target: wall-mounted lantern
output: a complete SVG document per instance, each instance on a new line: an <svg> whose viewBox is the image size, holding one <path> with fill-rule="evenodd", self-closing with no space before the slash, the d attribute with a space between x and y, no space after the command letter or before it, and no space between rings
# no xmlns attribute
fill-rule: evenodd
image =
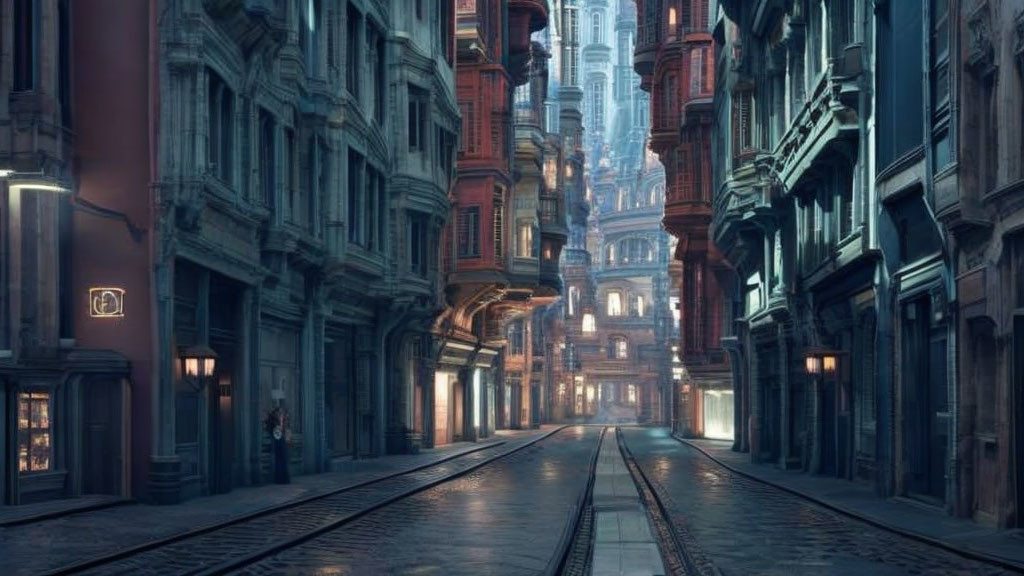
<svg viewBox="0 0 1024 576"><path fill-rule="evenodd" d="M182 373L187 381L197 390L201 388L206 379L211 378L215 372L217 355L213 350L206 346L200 345L196 345L186 348L181 351L180 358L182 366Z"/></svg>
<svg viewBox="0 0 1024 576"><path fill-rule="evenodd" d="M812 349L805 352L805 370L809 375L816 376L824 374L830 376L836 373L838 366L838 352L824 349Z"/></svg>

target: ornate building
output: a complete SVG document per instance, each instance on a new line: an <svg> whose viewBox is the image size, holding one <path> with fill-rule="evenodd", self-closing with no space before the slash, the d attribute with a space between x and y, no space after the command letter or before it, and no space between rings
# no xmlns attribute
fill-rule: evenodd
<svg viewBox="0 0 1024 576"><path fill-rule="evenodd" d="M3 3L4 64L0 84L4 104L0 112L0 240L0 430L5 457L0 462L0 505L28 503L87 494L129 495L138 470L131 465L138 451L132 450L129 414L134 407L145 407L145 400L132 395L130 382L146 376L146 365L130 366L124 355L106 350L105 342L95 337L111 320L92 316L122 314L120 292L95 290L96 304L90 309L90 290L76 288L76 259L80 254L78 223L99 226L110 232L111 244L124 243L141 249L118 216L97 203L99 199L79 187L75 164L91 165L90 158L79 159L74 150L83 144L77 131L94 120L78 105L72 84L72 6L68 0L47 1ZM131 314L146 315L149 304L143 296L128 307ZM134 344L145 350L146 337ZM145 278L137 288L145 295ZM145 195L140 193L141 208L145 208Z"/></svg>
<svg viewBox="0 0 1024 576"><path fill-rule="evenodd" d="M458 182L451 199L453 213L444 256L448 307L434 324L441 344L436 357L435 398L448 397L447 403L435 399L436 409L453 414L448 438L475 438L496 428L517 428L539 423L543 392L543 368L534 371L535 357L544 366L545 346L533 346L542 327L533 325L534 309L551 304L562 289L557 266L566 235L559 168L561 160L560 144L547 133L548 48L539 32L547 27L550 15L547 2L535 0L462 0L457 8L457 96L463 127L458 163Z"/></svg>
<svg viewBox="0 0 1024 576"><path fill-rule="evenodd" d="M650 93L651 147L666 169L664 227L676 238L674 258L680 261L678 284L679 336L674 346L675 386L672 397L674 429L682 435L733 438L732 378L729 359L723 347L723 325L730 322L731 304L723 293L734 283L733 272L709 239L712 210L712 98L714 86L715 52L710 31L713 4L706 0L637 0L638 22L633 67L641 77L640 88Z"/></svg>
<svg viewBox="0 0 1024 576"><path fill-rule="evenodd" d="M957 407L955 420L956 474L955 512L983 523L1006 527L1024 528L1024 315L1024 240L1020 232L1024 217L1020 199L1024 198L1024 7L1015 2L963 1L932 7L934 28L950 35L949 45L940 52L941 61L953 71L954 88L939 101L947 104L936 112L960 111L946 123L949 136L934 143L950 146L949 168L942 170L943 186L936 185L934 199L936 215L949 231L949 244L954 248L956 337L959 344L956 362L959 390L952 403Z"/></svg>
<svg viewBox="0 0 1024 576"><path fill-rule="evenodd" d="M582 24L584 101L582 109L588 162L586 192L573 198L569 247L562 267L567 288L563 312L562 372L556 404L561 406L561 416L618 420L661 421L662 415L662 389L669 379L667 333L669 321L667 262L668 238L660 229L664 181L663 172L656 162L645 162L647 96L635 90L637 82L630 65L635 23L635 8L631 2L592 1L570 7L574 21ZM577 79L575 62L567 66L572 81Z"/></svg>
<svg viewBox="0 0 1024 576"><path fill-rule="evenodd" d="M74 41L90 47L72 57L75 115L81 117L81 159L72 192L91 208L74 218L73 303L97 285L124 297L124 306L100 320L83 304L75 308L76 337L89 345L117 350L132 362L130 435L122 440L132 494L165 503L271 479L271 418L283 412L288 464L294 474L329 470L333 458L415 450L430 438L433 422L424 379L433 340L433 319L443 304L440 239L447 217L459 128L454 75L455 5L451 2L405 2L248 0L244 2L177 0L160 4L132 3L132 9L72 11ZM135 33L110 36L111 18ZM126 86L113 97L97 86Z"/></svg>

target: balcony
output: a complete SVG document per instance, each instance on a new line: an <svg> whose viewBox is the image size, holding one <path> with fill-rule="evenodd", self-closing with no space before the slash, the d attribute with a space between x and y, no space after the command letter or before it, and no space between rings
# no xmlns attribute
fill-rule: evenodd
<svg viewBox="0 0 1024 576"><path fill-rule="evenodd" d="M637 74L649 80L653 73L661 38L661 22L657 20L651 22L645 22L637 24L637 33L633 66Z"/></svg>
<svg viewBox="0 0 1024 576"><path fill-rule="evenodd" d="M730 261L736 263L741 259L737 252L742 250L741 236L744 231L760 232L759 225L770 222L774 216L771 201L778 188L763 168L759 169L753 163L733 171L725 182L714 200L712 222L715 244L723 250Z"/></svg>
<svg viewBox="0 0 1024 576"><path fill-rule="evenodd" d="M508 0L508 10L510 18L514 18L525 15L529 18L529 32L532 33L543 29L547 26L549 14L548 4L547 0Z"/></svg>

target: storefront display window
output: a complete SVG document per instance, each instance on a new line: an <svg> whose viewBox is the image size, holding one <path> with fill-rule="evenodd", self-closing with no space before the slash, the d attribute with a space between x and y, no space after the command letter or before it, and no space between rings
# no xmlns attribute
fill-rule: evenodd
<svg viewBox="0 0 1024 576"><path fill-rule="evenodd" d="M49 392L21 392L18 399L18 447L19 473L29 473L47 471L51 469L51 436L50 405L51 397Z"/></svg>

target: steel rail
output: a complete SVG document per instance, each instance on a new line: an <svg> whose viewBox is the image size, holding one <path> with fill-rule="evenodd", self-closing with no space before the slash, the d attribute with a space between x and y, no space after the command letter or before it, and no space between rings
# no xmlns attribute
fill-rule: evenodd
<svg viewBox="0 0 1024 576"><path fill-rule="evenodd" d="M42 573L45 576L58 576L78 573L109 564L186 540L212 533L236 525L358 489L417 472L483 451L494 449L506 444L506 440L486 444L433 461L377 477L350 484L334 489L269 506L222 521L177 533L140 544L59 567ZM560 428L537 439L544 438L562 429Z"/></svg>

